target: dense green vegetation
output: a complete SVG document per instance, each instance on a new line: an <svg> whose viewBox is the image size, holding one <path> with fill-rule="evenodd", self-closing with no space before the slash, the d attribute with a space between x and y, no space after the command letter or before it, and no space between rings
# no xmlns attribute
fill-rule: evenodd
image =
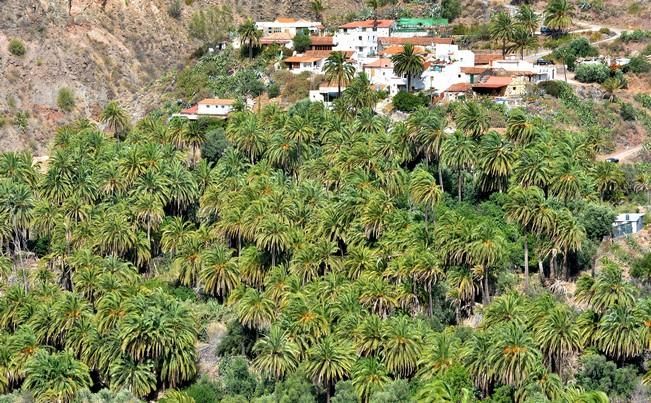
<svg viewBox="0 0 651 403"><path fill-rule="evenodd" d="M0 386L3 392L26 393L40 401L69 400L106 388L126 399L145 398L246 401L309 401L332 396L332 401L480 400L579 401L631 396L645 368L651 313L645 294L610 262L594 277L582 274L572 297L558 281L591 269L596 246L609 232L613 214L610 204L644 189L646 168L639 166L631 177L616 164L594 161L604 133L586 128L571 133L522 110L504 111L489 103L457 103L446 109L416 109L405 122L392 122L369 109L378 99L363 74L352 81L331 112L319 104L298 103L285 113L274 106L234 113L226 126L204 121L166 123L155 114L133 125L117 103L109 104L102 115L106 133L85 121L58 130L46 172L36 171L28 154L4 153L0 158L0 201L3 286L0 299ZM222 356L219 379L197 378L197 341L206 340L209 322L225 321L228 330L215 354ZM646 263L641 262L634 271L642 286ZM504 135L490 129L499 120L506 122Z"/></svg>

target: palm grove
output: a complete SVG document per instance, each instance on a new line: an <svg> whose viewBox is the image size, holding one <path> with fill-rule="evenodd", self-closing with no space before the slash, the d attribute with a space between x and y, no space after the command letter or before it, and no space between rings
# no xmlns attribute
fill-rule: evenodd
<svg viewBox="0 0 651 403"><path fill-rule="evenodd" d="M189 388L198 377L197 343L206 337L206 324L219 309L230 319L227 336L217 352L226 361L240 355L259 386L221 396L232 401L277 401L292 382L311 383L303 399L343 401L398 401L607 401L606 392L584 380L575 363L600 355L642 378L650 343L651 305L639 285L625 279L619 267L609 261L593 276L580 273L593 267L594 246L609 232L613 216L610 204L649 187L648 172L625 176L619 165L595 161L604 132L585 125L571 132L518 108L507 112L488 102L470 101L417 111L399 123L372 112L378 97L363 74L352 79L332 109L302 101L285 112L274 106L233 113L224 129L226 146L220 158L200 159L198 151L207 141L206 122L167 121L156 113L133 125L117 103L109 104L102 115L105 131L84 120L58 130L46 171L39 171L25 152L0 155L0 273L3 279L0 300L0 392L31 395L38 401L69 401L101 388L143 399L170 396L192 402ZM562 294L557 280L580 276L572 299ZM333 78L351 79L343 61L330 66ZM505 122L505 130L491 130L498 121Z"/></svg>

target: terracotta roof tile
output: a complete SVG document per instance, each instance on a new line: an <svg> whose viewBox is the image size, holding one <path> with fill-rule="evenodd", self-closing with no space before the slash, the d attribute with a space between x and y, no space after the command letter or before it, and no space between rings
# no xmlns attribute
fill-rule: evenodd
<svg viewBox="0 0 651 403"><path fill-rule="evenodd" d="M506 77L490 76L486 81L479 83L474 84L472 88L482 88L493 89L505 87L509 85L512 81L511 77Z"/></svg>
<svg viewBox="0 0 651 403"><path fill-rule="evenodd" d="M485 72L490 69L488 67L476 66L472 67L461 67L461 72L467 74L481 74Z"/></svg>
<svg viewBox="0 0 651 403"><path fill-rule="evenodd" d="M305 56L292 56L285 59L284 58L284 62L289 63L312 63L323 59L325 57Z"/></svg>
<svg viewBox="0 0 651 403"><path fill-rule="evenodd" d="M481 54L475 54L475 64L478 65L489 65L495 60L501 60L502 58L501 54L483 54L479 53Z"/></svg>
<svg viewBox="0 0 651 403"><path fill-rule="evenodd" d="M466 92L468 91L472 88L471 84L467 83L455 83L445 90L445 92Z"/></svg>
<svg viewBox="0 0 651 403"><path fill-rule="evenodd" d="M395 22L394 20L377 20L377 22L371 19L371 20L358 21L354 21L340 26L339 28L343 29L366 28L371 28L375 27L380 28L389 28L393 26Z"/></svg>
<svg viewBox="0 0 651 403"><path fill-rule="evenodd" d="M323 46L334 45L334 38L331 36L312 36L310 37L311 41L311 45L319 45Z"/></svg>
<svg viewBox="0 0 651 403"><path fill-rule="evenodd" d="M392 68L393 66L391 59L385 58L380 58L370 63L364 65L364 68Z"/></svg>

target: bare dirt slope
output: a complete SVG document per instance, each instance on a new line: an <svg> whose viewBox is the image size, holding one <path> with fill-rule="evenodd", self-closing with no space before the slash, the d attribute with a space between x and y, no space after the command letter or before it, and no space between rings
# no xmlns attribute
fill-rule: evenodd
<svg viewBox="0 0 651 403"><path fill-rule="evenodd" d="M188 35L186 27L193 12L209 4L226 4L232 7L236 21L247 17L271 19L277 16L310 17L310 2L306 0L194 0L190 6L184 4L182 18L178 20L168 16L168 7L173 0L106 0L106 9L101 8L102 0L72 0L72 8L68 14L68 0L0 0L0 150L29 149L38 153L44 150L58 125L82 116L97 117L103 105L110 99L121 99L134 115L140 115L155 104L157 88L149 85L167 71L183 66L197 46ZM72 113L65 113L58 108L56 100L58 92L63 87L74 89L78 105ZM8 43L13 37L25 42L27 54L19 58L8 53ZM348 3L353 11L356 0L331 0L331 12L345 10ZM16 117L25 112L29 114L27 127L16 125Z"/></svg>

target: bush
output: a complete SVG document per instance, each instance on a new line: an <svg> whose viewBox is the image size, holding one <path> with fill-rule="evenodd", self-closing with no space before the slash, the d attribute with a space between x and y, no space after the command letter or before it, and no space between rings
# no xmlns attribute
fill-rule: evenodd
<svg viewBox="0 0 651 403"><path fill-rule="evenodd" d="M605 81L610 75L610 69L605 65L600 63L596 64L589 64L585 63L581 64L576 68L575 75L576 80L581 82L588 83L601 83Z"/></svg>
<svg viewBox="0 0 651 403"><path fill-rule="evenodd" d="M57 104L60 109L66 112L69 112L73 110L76 104L74 93L70 88L64 87L59 90L57 98Z"/></svg>
<svg viewBox="0 0 651 403"><path fill-rule="evenodd" d="M560 97L565 91L572 91L571 87L563 81L555 80L545 81L538 83L538 87L542 90L547 94L556 98Z"/></svg>
<svg viewBox="0 0 651 403"><path fill-rule="evenodd" d="M412 112L420 107L428 105L428 98L421 93L413 94L405 91L401 91L393 97L393 104L396 109L400 111L407 112Z"/></svg>
<svg viewBox="0 0 651 403"><path fill-rule="evenodd" d="M272 83L267 86L267 92L268 96L270 99L277 98L280 94L280 88L277 83Z"/></svg>
<svg viewBox="0 0 651 403"><path fill-rule="evenodd" d="M205 142L201 145L201 152L202 158L206 159L208 162L215 163L220 159L228 145L225 135L224 128L218 127L208 131L207 130Z"/></svg>
<svg viewBox="0 0 651 403"><path fill-rule="evenodd" d="M612 398L622 398L627 399L635 389L637 381L637 376L636 371L632 367L618 368L616 364L603 356L594 354L590 354L582 357L581 362L581 369L576 376L577 384L587 390L597 390L602 391L607 394Z"/></svg>
<svg viewBox="0 0 651 403"><path fill-rule="evenodd" d="M24 44L21 40L17 39L11 39L9 43L8 49L11 54L19 57L25 55L26 51L26 48Z"/></svg>
<svg viewBox="0 0 651 403"><path fill-rule="evenodd" d="M639 259L634 262L631 268L630 273L632 277L641 281L647 284L651 281L651 253L646 253L643 257Z"/></svg>
<svg viewBox="0 0 651 403"><path fill-rule="evenodd" d="M624 121L635 121L636 119L636 112L632 105L629 103L623 103L621 104L620 115Z"/></svg>
<svg viewBox="0 0 651 403"><path fill-rule="evenodd" d="M180 19L182 15L182 4L180 0L172 0L172 1L168 8L168 15L173 18L178 19Z"/></svg>
<svg viewBox="0 0 651 403"><path fill-rule="evenodd" d="M198 381L187 388L184 391L187 395L193 398L196 403L210 403L220 401L223 397L223 393L217 384L206 377L201 377Z"/></svg>
<svg viewBox="0 0 651 403"><path fill-rule="evenodd" d="M310 36L302 32L296 34L293 40L293 46L295 51L299 53L302 53L309 49L311 45L311 41Z"/></svg>
<svg viewBox="0 0 651 403"><path fill-rule="evenodd" d="M640 93L635 95L635 100L639 102L644 108L651 109L651 95L647 94Z"/></svg>
<svg viewBox="0 0 651 403"><path fill-rule="evenodd" d="M651 71L651 63L648 62L645 57L635 56L631 58L629 63L625 67L624 65L625 70L636 74L645 73Z"/></svg>
<svg viewBox="0 0 651 403"><path fill-rule="evenodd" d="M461 5L459 0L442 0L441 5L441 17L449 20L450 22L456 19L461 13Z"/></svg>
<svg viewBox="0 0 651 403"><path fill-rule="evenodd" d="M15 114L14 121L13 121L15 126L23 130L24 130L28 127L29 113L26 111L20 111Z"/></svg>

